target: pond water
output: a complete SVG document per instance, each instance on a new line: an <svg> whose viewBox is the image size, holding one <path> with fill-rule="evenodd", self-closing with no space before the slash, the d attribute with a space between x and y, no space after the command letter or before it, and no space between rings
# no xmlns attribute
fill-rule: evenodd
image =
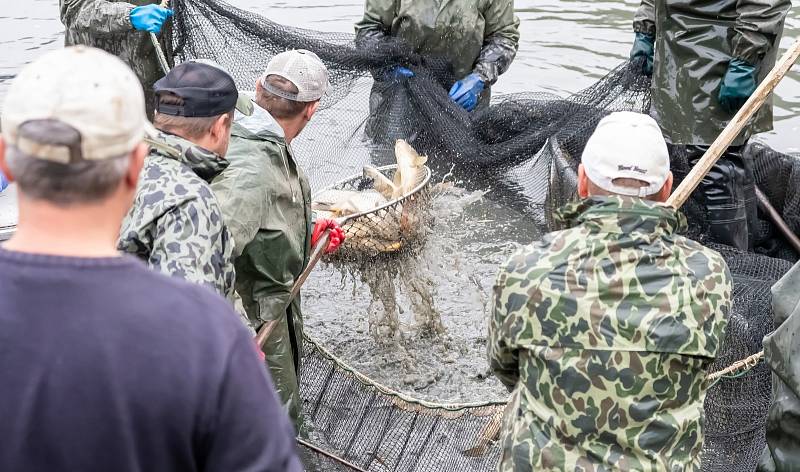
<svg viewBox="0 0 800 472"><path fill-rule="evenodd" d="M489 374L485 356L486 328L491 291L497 269L514 249L538 236L534 225L527 217L494 200L491 189L467 190L447 185L431 203L435 223L424 248L415 261L394 265L396 297L403 332L402 341L393 343L377 342L369 333L369 318L384 307L370 296L370 283L375 289L375 280L328 266L318 268L304 290L304 309L308 333L351 365L393 388L438 401L475 401L502 398L506 390ZM498 93L542 91L565 95L590 85L626 58L632 42L631 21L638 2L628 1L556 0L517 0L516 5L522 31L520 49L514 64L493 89ZM59 21L57 0L26 0L22 2L2 2L0 9L0 101L20 67L46 50L62 47L64 30ZM344 0L332 4L316 0L233 0L236 6L262 13L278 23L326 31L352 32L352 24L360 18L364 3ZM775 130L760 137L782 152L800 152L800 68L796 68L776 89ZM441 320L447 333L438 337L425 336L415 327L414 314L420 294L430 298L428 306ZM783 48L800 35L800 19L797 14L800 0L795 0L782 43ZM336 178L361 171L357 166L324 175L310 173L316 189ZM307 139L313 140L314 122L306 130ZM299 156L304 163L326 156ZM331 120L336 118L323 115L317 121Z"/></svg>

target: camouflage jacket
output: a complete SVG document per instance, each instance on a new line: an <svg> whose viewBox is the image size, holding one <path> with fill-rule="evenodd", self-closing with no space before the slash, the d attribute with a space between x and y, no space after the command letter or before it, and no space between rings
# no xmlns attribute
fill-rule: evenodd
<svg viewBox="0 0 800 472"><path fill-rule="evenodd" d="M160 2L156 0L130 0L126 2L115 0L59 0L61 21L65 27L65 46L78 45L86 45L102 49L119 57L133 69L143 86L149 110L152 105L152 86L163 74L158 62L153 45L147 32L134 30L130 20L130 13L133 7ZM162 46L170 44L169 38L171 34L170 22L167 22L159 36ZM169 48L164 48L165 52L169 55Z"/></svg>
<svg viewBox="0 0 800 472"><path fill-rule="evenodd" d="M566 206L557 217L571 228L553 233L515 253L501 270L495 288L493 310L489 331L489 362L497 377L513 391L503 422L501 470L606 471L699 471L707 368L719 349L731 301L732 280L726 263L718 253L675 233L686 220L671 210L639 199L615 197L594 198Z"/></svg>
<svg viewBox="0 0 800 472"><path fill-rule="evenodd" d="M519 38L519 19L514 15L514 0L367 0L363 19L356 25L357 41L379 40L388 36L402 38L420 54L444 56L453 64L456 77L460 79L472 72L477 73L488 86L494 84L499 76L507 70L516 55Z"/></svg>
<svg viewBox="0 0 800 472"><path fill-rule="evenodd" d="M178 136L160 133L157 146L152 146L141 174L136 196L132 207L122 224L118 249L140 258L157 271L209 287L232 301L235 275L233 261L234 241L223 221L221 211L208 183L228 165L227 160Z"/></svg>

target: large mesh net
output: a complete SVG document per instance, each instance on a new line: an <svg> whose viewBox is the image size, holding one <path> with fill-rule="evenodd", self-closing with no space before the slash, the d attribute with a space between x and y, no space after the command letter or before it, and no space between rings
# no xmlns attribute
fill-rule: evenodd
<svg viewBox="0 0 800 472"><path fill-rule="evenodd" d="M178 62L192 58L212 58L228 69L242 89L251 89L273 55L288 49L307 49L316 53L329 67L332 86L311 126L313 137L293 144L317 191L361 171L362 165L392 165L391 145L396 138L408 139L418 151L428 154L434 177L453 174L466 188L492 189L492 198L527 215L545 231L552 229L551 212L576 196L576 171L584 145L600 119L616 110L649 111L649 78L641 74L641 63L624 63L592 86L565 98L540 92L497 96L492 105L470 115L448 100L447 87L454 81L446 60L419 56L396 40L357 48L353 35L312 31L279 25L263 17L214 0L172 0L176 11L172 53ZM302 358L301 385L304 408L314 428L311 442L351 462L349 466L304 446L309 470L351 470L478 471L493 470L499 456L495 428L500 405L493 403L443 406L418 402L384 388L351 369L312 342ZM769 287L786 272L797 256L773 223L761 213L753 254L715 246L727 260L734 278L734 307L722 351L711 370L718 370L761 350L762 337L773 329ZM771 393L769 370L763 364L735 378L724 378L710 389L707 399L703 471L752 471L764 445L764 424ZM756 182L793 231L800 229L800 196L798 192L798 160L754 142L744 152L753 162ZM685 206L693 238L706 242L706 216L699 202L692 199ZM413 69L417 76L401 81L375 81L387 68L400 64ZM678 181L687 174L690 165L677 147L671 164ZM385 97L370 113L370 94Z"/></svg>

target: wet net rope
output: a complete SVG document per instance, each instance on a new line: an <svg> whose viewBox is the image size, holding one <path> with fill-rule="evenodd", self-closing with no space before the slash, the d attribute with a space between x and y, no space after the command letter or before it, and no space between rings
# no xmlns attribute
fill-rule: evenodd
<svg viewBox="0 0 800 472"><path fill-rule="evenodd" d="M577 165L587 140L601 118L616 110L647 112L650 106L649 78L641 74L641 64L624 63L590 87L566 97L543 93L524 93L499 96L485 109L470 115L449 100L447 90L455 79L446 60L415 54L399 41L393 41L357 48L352 34L321 32L279 25L257 14L214 0L171 0L175 13L171 56L178 62L194 58L213 59L229 70L242 90L251 90L272 56L288 49L313 50L328 66L332 86L304 137L293 144L316 192L360 171L363 165L392 165L391 144L398 138L408 139L419 152L427 154L435 175L450 172L467 188L492 190L490 197L531 217L544 233L554 229L551 212L575 197ZM440 405L419 401L392 391L355 371L319 345L309 341L301 366L301 394L312 431L309 443L328 451L325 455L301 444L308 470L433 471L494 471L500 452L497 440L502 404ZM708 243L725 257L734 278L734 306L721 352L708 371L721 373L707 394L703 471L752 471L764 446L764 426L771 393L770 370L751 358L762 350L762 338L774 329L770 288L799 257L768 218L762 218L756 233L754 252L747 253ZM745 150L753 164L756 182L793 231L800 231L800 165L796 159L754 142ZM704 208L692 199L682 208L691 223L688 236L707 244ZM416 77L400 81L373 80L398 64L415 70ZM678 181L691 169L681 148L671 149L672 169ZM385 97L370 113L370 94Z"/></svg>

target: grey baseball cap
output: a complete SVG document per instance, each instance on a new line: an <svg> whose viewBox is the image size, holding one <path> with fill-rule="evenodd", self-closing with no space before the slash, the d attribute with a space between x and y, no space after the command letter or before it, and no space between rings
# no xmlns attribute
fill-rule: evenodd
<svg viewBox="0 0 800 472"><path fill-rule="evenodd" d="M264 89L273 94L293 101L304 102L311 102L321 99L329 88L328 69L315 53L305 50L299 49L281 53L272 58L261 78L261 84ZM266 81L267 77L273 75L279 76L293 83L298 88L298 93L294 94L273 87Z"/></svg>

